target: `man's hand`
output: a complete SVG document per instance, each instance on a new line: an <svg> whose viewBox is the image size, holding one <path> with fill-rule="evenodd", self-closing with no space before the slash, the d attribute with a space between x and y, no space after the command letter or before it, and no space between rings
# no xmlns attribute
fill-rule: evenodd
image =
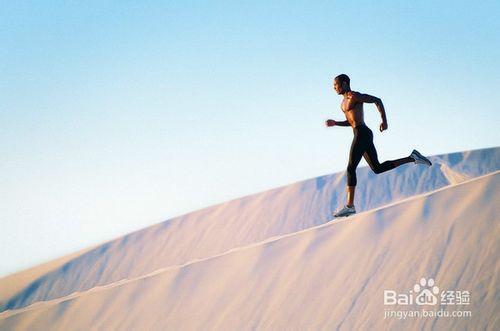
<svg viewBox="0 0 500 331"><path fill-rule="evenodd" d="M385 130L387 130L388 126L387 122L383 122L380 124L380 128L379 128L381 132Z"/></svg>
<svg viewBox="0 0 500 331"><path fill-rule="evenodd" d="M325 125L328 127L334 126L336 125L336 121L331 119L329 119L325 121Z"/></svg>

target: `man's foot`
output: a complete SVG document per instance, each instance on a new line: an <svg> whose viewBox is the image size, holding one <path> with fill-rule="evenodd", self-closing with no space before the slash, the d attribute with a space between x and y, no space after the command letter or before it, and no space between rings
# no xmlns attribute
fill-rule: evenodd
<svg viewBox="0 0 500 331"><path fill-rule="evenodd" d="M424 164L428 166L430 166L432 165L431 161L419 153L418 151L414 149L411 154L410 157L414 159L415 163L420 164Z"/></svg>
<svg viewBox="0 0 500 331"><path fill-rule="evenodd" d="M354 206L348 207L350 206L345 205L343 208L334 214L334 217L346 217L356 213L355 208Z"/></svg>

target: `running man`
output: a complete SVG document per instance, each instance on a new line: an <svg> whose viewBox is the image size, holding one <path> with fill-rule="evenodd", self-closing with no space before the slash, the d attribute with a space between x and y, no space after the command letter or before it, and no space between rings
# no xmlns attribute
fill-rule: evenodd
<svg viewBox="0 0 500 331"><path fill-rule="evenodd" d="M338 95L343 95L343 99L341 105L341 109L345 115L347 121L337 121L329 119L325 122L326 126L349 126L353 128L354 136L350 150L349 161L347 169L347 204L333 215L336 217L342 217L349 216L356 213L354 203L355 188L357 183L356 173L356 169L363 156L372 170L377 174L393 169L403 164L413 162L417 164L432 165L430 161L416 150L413 150L410 156L394 160L388 160L382 163L379 163L376 149L373 142L373 132L368 128L364 122L363 103L374 103L381 115L382 119L379 129L382 132L388 128L385 110L381 99L367 94L363 94L355 91L351 91L350 84L350 79L346 74L342 74L334 78L333 86Z"/></svg>

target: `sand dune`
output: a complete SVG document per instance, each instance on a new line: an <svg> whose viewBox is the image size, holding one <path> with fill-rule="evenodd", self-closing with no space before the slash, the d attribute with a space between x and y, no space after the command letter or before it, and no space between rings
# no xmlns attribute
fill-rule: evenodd
<svg viewBox="0 0 500 331"><path fill-rule="evenodd" d="M39 301L45 301L67 296L76 291L84 291L125 279L140 277L159 269L186 263L193 260L207 258L243 246L310 228L325 223L334 208L342 203L344 198L345 174L341 173L319 177L261 193L237 199L178 217L116 239L82 252L77 253L75 257L60 259L49 268L37 267L0 279L0 311L21 308ZM428 168L411 164L380 175L375 175L367 167L358 169L359 186L357 196L357 209L361 211L368 210L469 179L500 169L500 147L479 150L431 156L434 165Z"/></svg>
<svg viewBox="0 0 500 331"><path fill-rule="evenodd" d="M68 330L115 329L153 330L176 329L216 329L229 330L252 329L391 329L395 330L408 329L498 329L498 262L500 229L497 220L500 210L500 170L490 174L365 212L344 220L331 222L243 247L215 256L177 266L171 266L148 275L110 284L70 296L36 304L0 314L0 328L7 330ZM472 312L472 316L465 318L421 318L409 320L384 319L383 289L410 289L422 277L432 277L441 289L471 291L470 305L463 307ZM456 307L440 306L449 311Z"/></svg>
<svg viewBox="0 0 500 331"><path fill-rule="evenodd" d="M65 256L52 260L29 269L6 276L0 280L0 302L5 302L6 300L20 291L26 286L41 277L52 272L68 262L93 249L95 247L90 247Z"/></svg>

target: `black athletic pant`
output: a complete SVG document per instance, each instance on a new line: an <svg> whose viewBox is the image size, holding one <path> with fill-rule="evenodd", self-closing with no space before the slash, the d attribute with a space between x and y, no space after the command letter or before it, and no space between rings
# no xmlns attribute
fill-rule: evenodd
<svg viewBox="0 0 500 331"><path fill-rule="evenodd" d="M356 186L357 182L356 173L356 169L362 157L363 156L373 171L377 174L390 170L396 167L395 163L392 161L386 161L381 164L378 160L377 153L373 141L373 131L364 124L362 124L357 126L353 129L354 135L350 150L349 161L347 169L347 186Z"/></svg>

